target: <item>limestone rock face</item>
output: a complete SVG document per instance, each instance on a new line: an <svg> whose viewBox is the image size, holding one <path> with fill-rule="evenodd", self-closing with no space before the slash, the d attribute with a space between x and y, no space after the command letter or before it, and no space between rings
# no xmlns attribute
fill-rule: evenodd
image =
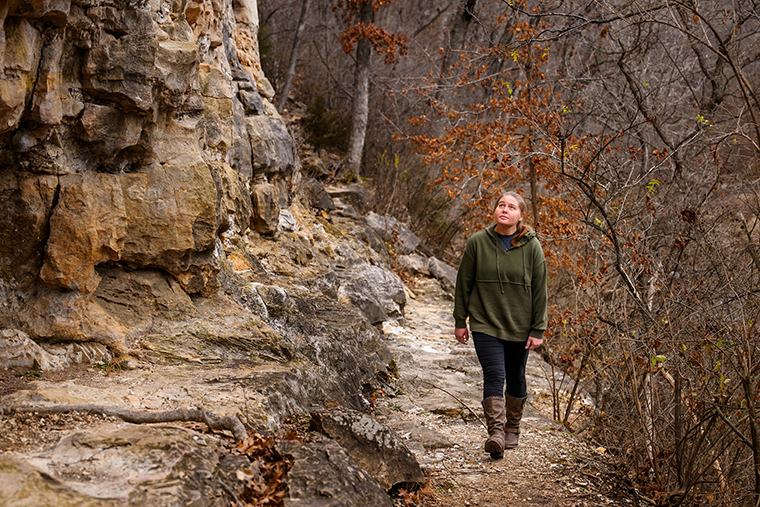
<svg viewBox="0 0 760 507"><path fill-rule="evenodd" d="M97 266L113 261L135 268L160 268L175 276L187 293L209 295L218 290L219 257L213 254L217 236L233 227L235 234L244 234L251 224L254 211L250 190L254 173L264 175L277 192L267 191L254 221L261 231L275 232L281 203L288 202L286 182L296 168L292 139L276 111L269 103L271 86L261 73L256 38L256 2L105 2L90 0L11 0L0 7L0 174L0 244L6 245L21 234L23 243L0 257L0 271L6 284L15 289L27 289L35 280L48 287L91 293L98 287Z"/></svg>
<svg viewBox="0 0 760 507"><path fill-rule="evenodd" d="M50 232L47 243L44 262L39 275L39 280L47 286L77 290L86 293L92 293L100 282L94 268L98 264L110 260L119 260L126 233L126 213L121 185L118 176L94 173L84 175L73 174L63 176L59 179L58 202L50 219Z"/></svg>
<svg viewBox="0 0 760 507"><path fill-rule="evenodd" d="M96 155L112 160L124 149L137 145L141 135L143 119L137 116L126 114L117 108L95 104L87 104L84 108L83 112L79 119L82 130L81 139L88 143L88 148Z"/></svg>
<svg viewBox="0 0 760 507"><path fill-rule="evenodd" d="M127 218L127 229L122 258L126 262L142 267L150 265L163 268L171 272L186 271L189 252L210 250L214 246L216 215L215 209L216 195L215 184L207 165L188 166L165 166L149 172L123 175L121 179Z"/></svg>
<svg viewBox="0 0 760 507"><path fill-rule="evenodd" d="M83 363L129 364L130 372L176 367L174 374L146 387L144 408L208 403L245 416L248 426L274 430L286 415L306 412L317 403L332 399L351 409L366 408L378 385L390 382L391 355L377 323L404 315L404 284L390 269L388 249L360 213L369 199L364 188L334 196L313 179L299 190L300 169L288 127L271 103L275 92L263 74L258 53L256 0L0 0L0 348L1 366L52 370ZM1 460L0 504L19 502L30 505L229 505L236 482L219 483L221 442L180 428L139 428L124 425L69 435L46 454ZM302 462L292 473L290 505L310 505L314 494L349 492L360 505L391 505L386 492L335 443L288 450L314 461L321 470ZM138 382L88 388L86 399L135 406ZM58 404L75 399L51 389L48 396L36 390L10 395L19 402ZM335 466L334 481L316 488L312 478ZM209 365L217 365L228 373L211 372Z"/></svg>
<svg viewBox="0 0 760 507"><path fill-rule="evenodd" d="M49 221L57 188L57 180L54 176L10 171L10 169L0 170L0 201L4 210L0 215L0 276L12 286L26 287L33 283L40 270L45 243L49 228Z"/></svg>
<svg viewBox="0 0 760 507"><path fill-rule="evenodd" d="M0 81L0 133L11 132L15 130L32 91L33 73L38 66L41 55L42 42L41 33L30 24L29 20L23 17L16 17L6 18L7 12L3 14L3 7L0 7L0 20L5 20L2 33L0 48L4 49L4 57L0 68L4 77Z"/></svg>

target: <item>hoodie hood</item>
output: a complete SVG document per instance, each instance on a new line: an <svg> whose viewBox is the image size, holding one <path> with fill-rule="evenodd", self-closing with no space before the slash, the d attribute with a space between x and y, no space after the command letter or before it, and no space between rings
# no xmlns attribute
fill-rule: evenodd
<svg viewBox="0 0 760 507"><path fill-rule="evenodd" d="M514 247L519 247L523 246L529 242L532 238L536 237L536 233L530 228L526 233L518 242L518 244ZM487 228L486 232L493 242L498 245L500 241L495 230L496 224L493 224Z"/></svg>

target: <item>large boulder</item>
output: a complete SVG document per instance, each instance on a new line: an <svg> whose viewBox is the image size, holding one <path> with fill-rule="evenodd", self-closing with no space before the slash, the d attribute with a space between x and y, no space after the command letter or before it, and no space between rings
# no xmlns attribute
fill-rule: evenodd
<svg viewBox="0 0 760 507"><path fill-rule="evenodd" d="M282 441L277 444L278 451L294 463L287 476L289 496L283 500L286 507L392 507L393 504L388 495L373 477L353 460L349 454L334 441L326 440L302 444L296 441Z"/></svg>
<svg viewBox="0 0 760 507"><path fill-rule="evenodd" d="M384 489L389 490L393 488L418 489L425 484L425 477L416 459L396 433L367 414L343 409L311 411L311 420L312 428L336 440L355 462L370 473Z"/></svg>
<svg viewBox="0 0 760 507"><path fill-rule="evenodd" d="M391 216L381 216L374 212L369 212L366 218L369 225L384 238L386 242L390 244L392 249L404 254L409 254L415 250L420 244L420 239L403 223Z"/></svg>
<svg viewBox="0 0 760 507"><path fill-rule="evenodd" d="M354 264L350 269L337 270L337 274L342 283L338 291L339 298L344 298L359 307L371 324L378 324L393 318L403 318L403 308L406 303L406 295L402 280L393 272L366 262Z"/></svg>
<svg viewBox="0 0 760 507"><path fill-rule="evenodd" d="M452 293L455 288L457 275L457 269L434 257L430 257L428 261L428 269L434 278L438 279L443 287L448 291Z"/></svg>
<svg viewBox="0 0 760 507"><path fill-rule="evenodd" d="M253 169L255 174L269 176L275 174L286 176L292 173L295 169L295 157L292 139L282 119L278 116L271 116L267 114L246 117L246 124L252 150Z"/></svg>

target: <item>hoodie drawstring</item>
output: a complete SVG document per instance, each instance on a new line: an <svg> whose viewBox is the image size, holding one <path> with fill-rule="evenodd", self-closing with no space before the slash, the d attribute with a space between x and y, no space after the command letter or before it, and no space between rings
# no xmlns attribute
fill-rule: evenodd
<svg viewBox="0 0 760 507"><path fill-rule="evenodd" d="M527 283L529 279L527 271L527 267L525 257L525 250L524 245L519 245L515 248L520 248L522 257L523 271L523 284L525 292L529 292L529 287ZM496 252L496 267L499 283L501 294L504 294L503 283L501 276L500 268L499 263L499 256L501 248L502 248L498 240L495 242Z"/></svg>
<svg viewBox="0 0 760 507"><path fill-rule="evenodd" d="M496 248L496 262L497 276L498 276L501 293L503 295L504 293L503 284L499 267L499 255L500 245L498 240L495 244Z"/></svg>

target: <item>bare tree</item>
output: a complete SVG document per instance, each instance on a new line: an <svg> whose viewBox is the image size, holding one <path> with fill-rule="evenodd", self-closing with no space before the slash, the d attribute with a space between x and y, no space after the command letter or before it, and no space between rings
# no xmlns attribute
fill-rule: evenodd
<svg viewBox="0 0 760 507"><path fill-rule="evenodd" d="M372 46L370 40L366 37L362 37L357 41L356 58L356 64L353 91L354 91L351 112L351 126L348 150L345 161L345 168L350 174L359 175L361 159L363 152L369 113L369 93L370 61L372 53ZM370 1L361 1L359 9L359 23L366 26L374 24L375 10Z"/></svg>
<svg viewBox="0 0 760 507"><path fill-rule="evenodd" d="M277 111L281 114L287 101L291 85L295 74L299 48L304 30L307 20L307 14L311 0L303 0L299 17L298 25L295 33L288 67L280 94L280 99L277 105Z"/></svg>

